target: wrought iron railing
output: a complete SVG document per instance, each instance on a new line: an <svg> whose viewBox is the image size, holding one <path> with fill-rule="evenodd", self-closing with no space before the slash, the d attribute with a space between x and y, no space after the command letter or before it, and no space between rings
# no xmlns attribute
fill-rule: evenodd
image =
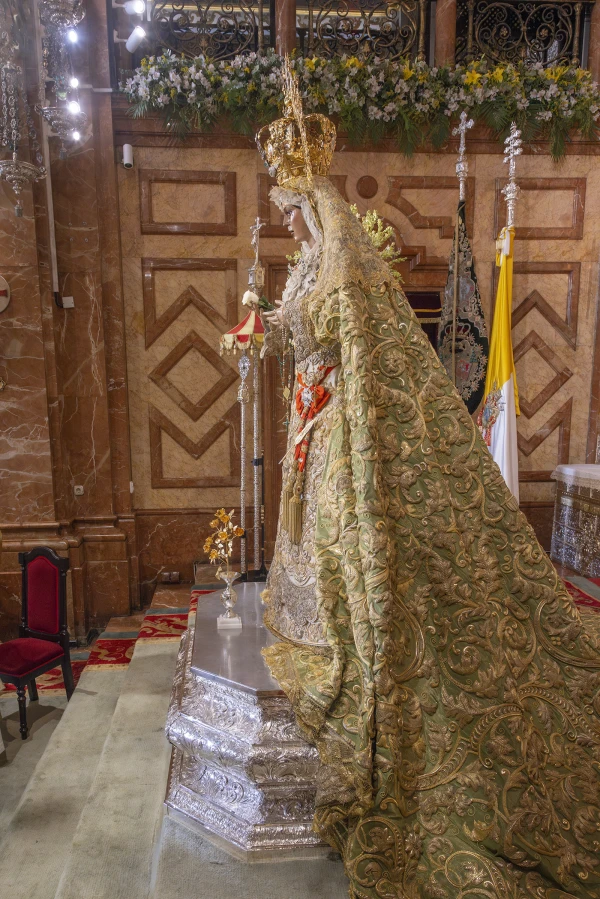
<svg viewBox="0 0 600 899"><path fill-rule="evenodd" d="M233 57L246 52L261 50L270 43L268 7L265 15L263 0L245 2L238 0L233 3L227 0L154 0L151 13L152 35L155 43L165 48L192 58L204 55L216 60Z"/></svg>
<svg viewBox="0 0 600 899"><path fill-rule="evenodd" d="M308 0L297 4L297 27L299 48L305 55L340 56L374 56L392 59L403 57L425 59L426 55L430 8L429 0L397 0L391 3L384 0Z"/></svg>
<svg viewBox="0 0 600 899"><path fill-rule="evenodd" d="M486 0L459 0L457 7L457 34L456 59L463 62L484 56L491 62L525 62L529 64L540 63L545 66L560 64L585 65L587 38L593 0L580 0L576 2L548 2L544 0L497 0L493 3Z"/></svg>
<svg viewBox="0 0 600 899"><path fill-rule="evenodd" d="M376 57L395 59L402 57L425 59L428 49L431 9L431 0L320 0L298 0L296 7L296 42L298 52L304 55ZM216 60L275 46L275 0L155 0L148 0L149 40L154 53L164 48L189 57L204 55ZM146 56L149 51L147 42L139 53ZM137 57L129 62L137 63Z"/></svg>

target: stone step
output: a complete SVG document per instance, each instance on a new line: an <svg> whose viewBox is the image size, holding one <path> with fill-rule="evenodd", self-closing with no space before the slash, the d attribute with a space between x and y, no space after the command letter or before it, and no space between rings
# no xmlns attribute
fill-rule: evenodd
<svg viewBox="0 0 600 899"><path fill-rule="evenodd" d="M235 858L215 844L214 840L189 829L170 815L165 816L157 848L150 899L243 899L348 899L348 883L338 854L332 851L320 859L247 863Z"/></svg>
<svg viewBox="0 0 600 899"><path fill-rule="evenodd" d="M57 887L71 851L72 842L99 763L126 672L122 670L85 669L75 692L33 772L0 842L0 893L12 899L54 899Z"/></svg>
<svg viewBox="0 0 600 899"><path fill-rule="evenodd" d="M143 899L149 895L153 852L161 819L170 755L170 746L165 737L164 729L178 650L178 641L160 640L153 642L137 641L132 661L126 672L121 691L90 790L72 841L71 851L55 893L55 899Z"/></svg>

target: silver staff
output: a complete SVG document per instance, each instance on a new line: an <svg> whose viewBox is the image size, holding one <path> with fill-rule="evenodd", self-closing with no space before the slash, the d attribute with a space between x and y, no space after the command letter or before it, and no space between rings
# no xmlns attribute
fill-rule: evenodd
<svg viewBox="0 0 600 899"><path fill-rule="evenodd" d="M254 507L253 511L254 525L253 535L254 551L254 573L256 580L267 576L264 557L264 454L261 443L261 395L262 391L261 378L261 361L259 347L254 347L252 352L253 360L253 493ZM257 216L255 224L250 228L252 235L251 244L255 252L254 264L249 270L249 287L260 297L264 289L265 281L265 270L259 259L260 230L266 224Z"/></svg>
<svg viewBox="0 0 600 899"><path fill-rule="evenodd" d="M463 110L460 116L460 123L452 132L454 136L460 135L458 158L456 165L456 172L459 182L459 203L466 201L466 183L468 171L468 163L466 155L466 132L475 125L473 120L467 118L467 113ZM459 228L460 208L457 213L454 244L454 266L452 336L452 381L456 386L456 331L459 283Z"/></svg>
<svg viewBox="0 0 600 899"><path fill-rule="evenodd" d="M240 450L241 460L240 483L240 526L244 529L244 534L240 541L240 563L241 573L244 577L247 572L247 547L246 524L246 406L249 400L249 392L246 382L250 366L250 360L245 350L244 350L238 362L238 368L241 380L240 386L238 390L237 399L240 404Z"/></svg>
<svg viewBox="0 0 600 899"><path fill-rule="evenodd" d="M522 148L521 133L514 122L511 125L510 135L505 140L505 148L504 163L508 163L509 167L509 178L508 182L502 191L505 197L507 209L507 227L514 226L516 201L520 193L520 189L516 181L516 159L518 155L522 154Z"/></svg>

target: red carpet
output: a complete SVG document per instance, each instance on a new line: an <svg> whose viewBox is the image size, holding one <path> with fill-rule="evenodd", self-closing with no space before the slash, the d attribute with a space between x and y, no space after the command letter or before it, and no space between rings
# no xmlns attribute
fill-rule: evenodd
<svg viewBox="0 0 600 899"><path fill-rule="evenodd" d="M188 612L180 613L155 614L146 616L141 629L138 635L138 640L148 640L179 639L187 628L188 622Z"/></svg>
<svg viewBox="0 0 600 899"><path fill-rule="evenodd" d="M595 611L600 612L600 601L569 581L565 580L565 584L572 598L577 606ZM590 579L594 583L600 587L600 579Z"/></svg>

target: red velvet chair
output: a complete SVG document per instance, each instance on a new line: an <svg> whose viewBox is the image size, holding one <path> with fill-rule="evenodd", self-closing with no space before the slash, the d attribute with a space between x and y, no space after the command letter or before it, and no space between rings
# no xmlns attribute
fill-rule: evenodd
<svg viewBox="0 0 600 899"><path fill-rule="evenodd" d="M30 701L38 700L35 678L61 664L67 696L70 700L74 687L69 648L69 636L67 628L66 589L66 576L70 561L60 557L51 548L37 547L26 553L19 553L19 560L22 570L22 605L20 637L0 645L0 681L16 686L20 718L20 731L23 741L28 737L25 686L29 689Z"/></svg>

